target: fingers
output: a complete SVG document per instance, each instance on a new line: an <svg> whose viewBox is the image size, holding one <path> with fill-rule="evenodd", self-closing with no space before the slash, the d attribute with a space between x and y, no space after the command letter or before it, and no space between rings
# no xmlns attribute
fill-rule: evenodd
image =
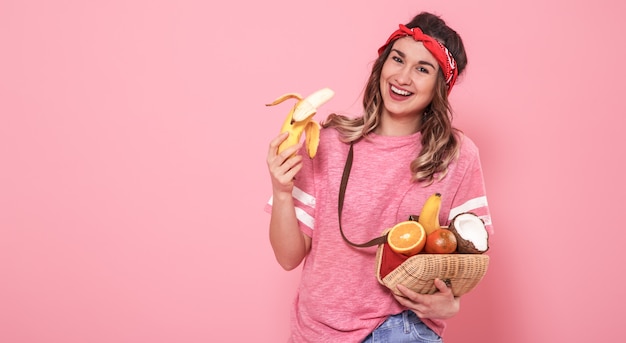
<svg viewBox="0 0 626 343"><path fill-rule="evenodd" d="M268 152L268 160L271 156L272 157L277 155L278 148L280 144L288 138L289 134L289 132L285 131L287 132L283 132L274 138L270 143L269 149Z"/></svg>
<svg viewBox="0 0 626 343"><path fill-rule="evenodd" d="M413 301L418 302L424 302L425 295L415 292L411 290L404 285L398 284L397 289L405 296ZM448 294L452 294L452 289L442 280L437 277L434 281L434 285L438 288L439 293L447 295Z"/></svg>
<svg viewBox="0 0 626 343"><path fill-rule="evenodd" d="M398 295L393 292L393 295L398 303L403 306L411 310L420 318L424 318L427 316L427 312L428 308L424 305L407 297L410 296L410 292L412 292L402 285L398 285L398 289L401 293L405 295L405 296ZM406 294L405 291L409 291Z"/></svg>
<svg viewBox="0 0 626 343"><path fill-rule="evenodd" d="M282 133L277 136L271 141L269 146L267 158L268 162L272 161L275 157L279 156L278 151L279 146L290 136L288 131ZM284 160L293 155L303 146L303 142L299 142L298 144L289 147L282 151L280 155L284 158L281 161L281 165Z"/></svg>
<svg viewBox="0 0 626 343"><path fill-rule="evenodd" d="M400 304L410 309L420 318L449 318L458 312L459 308L459 299L454 297L451 289L447 286L445 282L436 278L434 282L439 291L433 294L419 294L400 284L395 286L402 295L393 295Z"/></svg>
<svg viewBox="0 0 626 343"><path fill-rule="evenodd" d="M295 177L302 167L302 156L296 154L295 156L288 158L279 166L275 170L275 176L280 179L284 183L288 182L292 182L295 178Z"/></svg>
<svg viewBox="0 0 626 343"><path fill-rule="evenodd" d="M404 294L403 286L400 285L396 288L404 295L399 295L395 293L392 293L393 295L400 304L412 309L415 307L416 303L414 302L406 296Z"/></svg>
<svg viewBox="0 0 626 343"><path fill-rule="evenodd" d="M423 295L413 291L405 286L400 284L396 286L398 290L402 293L403 297L401 297L404 301L403 305L404 303L405 307L407 303L414 304L412 305L423 303L424 301L424 296Z"/></svg>
<svg viewBox="0 0 626 343"><path fill-rule="evenodd" d="M270 143L270 147L268 151L267 163L271 170L280 167L287 167L283 169L288 170L301 161L301 157L297 153L303 145L303 141L293 146L287 148L278 155L278 147L284 140L288 136L283 136L283 134L280 135Z"/></svg>
<svg viewBox="0 0 626 343"><path fill-rule="evenodd" d="M441 293L452 293L452 291L448 284L442 280L438 278L434 280L434 284Z"/></svg>
<svg viewBox="0 0 626 343"><path fill-rule="evenodd" d="M302 142L286 149L279 154L278 153L278 147L289 135L288 131L280 134L271 141L268 151L267 159L267 163L272 179L272 183L275 191L291 193L291 189L293 186L293 180L302 167L302 156L296 152L303 146Z"/></svg>

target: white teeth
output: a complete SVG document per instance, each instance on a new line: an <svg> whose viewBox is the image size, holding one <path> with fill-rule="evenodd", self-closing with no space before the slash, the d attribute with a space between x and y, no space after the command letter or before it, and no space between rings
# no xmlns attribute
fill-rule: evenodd
<svg viewBox="0 0 626 343"><path fill-rule="evenodd" d="M396 93L396 94L404 96L408 96L412 94L413 93L403 90L399 89L392 85L391 88L392 92Z"/></svg>

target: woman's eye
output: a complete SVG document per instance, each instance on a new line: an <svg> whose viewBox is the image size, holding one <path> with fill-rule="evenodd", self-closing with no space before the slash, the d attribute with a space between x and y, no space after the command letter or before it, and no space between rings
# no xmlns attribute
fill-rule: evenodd
<svg viewBox="0 0 626 343"><path fill-rule="evenodd" d="M417 69L419 72L428 74L429 72L429 70L425 68L420 66L421 67L417 67Z"/></svg>
<svg viewBox="0 0 626 343"><path fill-rule="evenodd" d="M392 56L392 58L395 62L402 63L402 60L397 56Z"/></svg>

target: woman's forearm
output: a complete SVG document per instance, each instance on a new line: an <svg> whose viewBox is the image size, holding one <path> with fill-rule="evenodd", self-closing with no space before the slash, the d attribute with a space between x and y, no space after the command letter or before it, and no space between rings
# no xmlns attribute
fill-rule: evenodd
<svg viewBox="0 0 626 343"><path fill-rule="evenodd" d="M310 246L310 238L300 230L295 212L295 207L291 194L275 194L273 198L269 235L271 244L276 258L279 264L286 270L291 270L297 267L302 261L306 255Z"/></svg>

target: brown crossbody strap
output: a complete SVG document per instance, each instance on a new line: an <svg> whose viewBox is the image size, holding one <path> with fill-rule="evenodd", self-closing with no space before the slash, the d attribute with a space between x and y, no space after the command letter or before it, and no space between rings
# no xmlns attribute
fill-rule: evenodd
<svg viewBox="0 0 626 343"><path fill-rule="evenodd" d="M382 244L387 241L387 234L373 239L367 242L359 244L351 242L345 235L343 231L341 223L343 206L345 194L346 189L348 180L352 165L353 157L353 145L351 142L345 165L340 186L338 202L338 210L339 226L342 237L347 243L353 246L358 247L369 247Z"/></svg>

